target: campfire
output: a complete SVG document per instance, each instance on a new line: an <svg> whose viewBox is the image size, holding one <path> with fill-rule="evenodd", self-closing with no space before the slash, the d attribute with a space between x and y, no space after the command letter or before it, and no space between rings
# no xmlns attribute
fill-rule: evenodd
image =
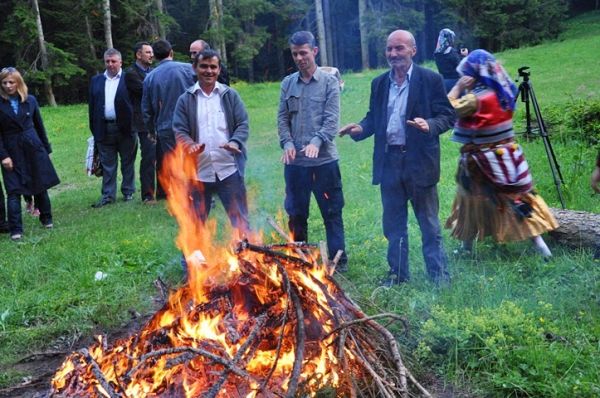
<svg viewBox="0 0 600 398"><path fill-rule="evenodd" d="M400 320L394 313L367 317L344 292L332 276L334 267L317 246L293 242L264 245L260 236L234 237L229 245L221 248L213 242L215 224L203 225L194 217L189 195L196 164L178 146L167 162L162 179L169 188L169 209L178 220L180 231L177 241L188 262L188 279L186 284L170 295L167 302L138 333L110 344L101 336L92 347L69 354L53 378L51 397L223 397L303 397L307 396L368 397L407 397L415 394L430 396L404 365L394 336L375 319Z"/></svg>

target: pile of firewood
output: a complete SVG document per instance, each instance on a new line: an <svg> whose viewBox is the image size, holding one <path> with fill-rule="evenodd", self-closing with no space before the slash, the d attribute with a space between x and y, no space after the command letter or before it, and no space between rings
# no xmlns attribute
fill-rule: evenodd
<svg viewBox="0 0 600 398"><path fill-rule="evenodd" d="M261 246L242 241L234 251L239 269L225 282L211 283L202 294L202 302L198 303L198 292L192 292L188 284L172 294L168 302L140 332L109 347L104 338L92 347L72 353L65 361L53 379L51 397L299 397L323 395L345 397L387 397L430 396L406 368L393 335L376 320L404 321L394 313L366 316L344 292L331 275L330 264L319 262L318 249L307 244L291 243ZM207 326L213 320L214 330Z"/></svg>

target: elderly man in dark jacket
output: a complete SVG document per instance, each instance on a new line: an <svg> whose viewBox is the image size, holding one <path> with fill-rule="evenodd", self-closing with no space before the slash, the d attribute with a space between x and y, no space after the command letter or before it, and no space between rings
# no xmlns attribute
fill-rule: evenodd
<svg viewBox="0 0 600 398"><path fill-rule="evenodd" d="M233 89L216 81L220 71L220 56L215 50L205 50L196 56L193 66L199 81L178 98L173 119L173 130L177 139L186 149L189 154L197 157L197 174L196 179L202 183L203 189L192 194L194 202L199 217L203 222L207 219L213 194L217 194L222 202L233 227L239 230L242 235L249 230L246 191L244 180L246 157L246 144L249 133L248 115L239 94Z"/></svg>
<svg viewBox="0 0 600 398"><path fill-rule="evenodd" d="M340 135L350 134L353 140L360 141L374 135L373 170L373 184L380 184L383 209L383 230L388 243L387 261L390 267L389 277L385 282L386 286L407 282L410 278L408 256L407 208L410 200L422 234L422 249L428 278L437 283L449 281L449 277L438 216L439 203L436 185L440 176L440 150L439 135L448 130L454 123L455 113L446 96L442 78L439 74L414 64L412 60L417 50L413 35L409 31L398 30L391 33L387 40L385 54L391 69L372 80L369 111L359 124L350 124L340 129Z"/></svg>

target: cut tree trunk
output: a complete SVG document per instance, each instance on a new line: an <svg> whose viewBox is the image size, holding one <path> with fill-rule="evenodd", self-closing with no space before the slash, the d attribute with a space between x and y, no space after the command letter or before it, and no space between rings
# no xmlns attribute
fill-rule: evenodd
<svg viewBox="0 0 600 398"><path fill-rule="evenodd" d="M565 210L551 208L552 212L559 223L559 228L549 233L550 236L558 242L566 246L573 248L588 248L597 250L600 249L600 214L596 214L583 211Z"/></svg>

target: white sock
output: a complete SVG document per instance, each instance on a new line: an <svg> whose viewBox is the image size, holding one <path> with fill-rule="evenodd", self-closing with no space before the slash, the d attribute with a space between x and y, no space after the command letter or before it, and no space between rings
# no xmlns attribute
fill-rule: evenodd
<svg viewBox="0 0 600 398"><path fill-rule="evenodd" d="M532 240L537 250L541 253L543 257L551 257L552 255L551 251L550 250L541 236L542 235L538 235L538 236L532 238Z"/></svg>

